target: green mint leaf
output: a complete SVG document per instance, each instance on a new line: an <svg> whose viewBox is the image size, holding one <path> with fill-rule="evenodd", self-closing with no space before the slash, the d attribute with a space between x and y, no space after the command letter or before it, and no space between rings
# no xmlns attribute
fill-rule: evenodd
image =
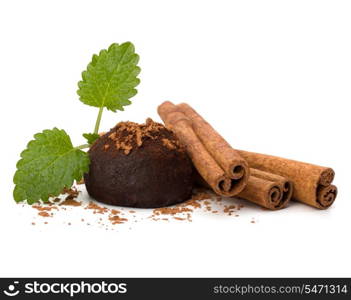
<svg viewBox="0 0 351 300"><path fill-rule="evenodd" d="M70 188L75 180L80 180L84 173L88 171L90 161L87 153L73 147L70 138L65 131L56 128L33 135L35 139L29 142L26 149L21 154L21 158L17 164L17 170L14 176L15 189L13 193L15 201L19 202L25 200L31 204L41 199L46 202L50 196L57 196L62 192L63 188Z"/></svg>
<svg viewBox="0 0 351 300"><path fill-rule="evenodd" d="M85 137L89 145L91 145L100 137L99 134L93 133L84 133L83 135L84 139Z"/></svg>
<svg viewBox="0 0 351 300"><path fill-rule="evenodd" d="M99 55L93 55L92 60L88 65L86 70L82 74L82 80L78 84L79 88L77 92L80 97L80 101L88 105L96 107L105 107L112 111L120 110L123 111L123 107L132 103L128 100L137 94L135 87L141 82L137 77L141 70L137 65L140 57L136 53L132 43L128 42L119 45L115 43L110 46L107 50L101 50Z"/></svg>

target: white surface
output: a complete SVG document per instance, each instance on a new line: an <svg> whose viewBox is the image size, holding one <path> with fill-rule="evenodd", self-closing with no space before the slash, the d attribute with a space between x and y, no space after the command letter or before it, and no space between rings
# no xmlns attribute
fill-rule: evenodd
<svg viewBox="0 0 351 300"><path fill-rule="evenodd" d="M57 1L7 1L0 4L1 56L0 77L0 123L2 128L0 218L0 276L351 276L350 247L351 204L350 181L350 121L351 39L351 5L348 1ZM237 218L204 213L194 213L192 223L175 221L167 222L140 221L134 225L124 224L108 231L94 223L90 227L80 222L79 209L51 219L46 226L38 219L36 226L30 225L37 212L15 204L12 198L12 178L19 155L34 133L55 126L66 129L76 145L82 143L81 133L92 130L98 110L80 103L76 94L77 83L92 54L114 42L121 42L131 40L141 57L141 84L131 106L116 114L104 112L102 130L106 130L121 120L141 121L150 116L157 120L156 106L164 100L189 102L213 124L235 147L288 157L335 168L339 195L334 206L325 212L295 203L285 210L274 212L264 211L251 205L244 208Z"/></svg>

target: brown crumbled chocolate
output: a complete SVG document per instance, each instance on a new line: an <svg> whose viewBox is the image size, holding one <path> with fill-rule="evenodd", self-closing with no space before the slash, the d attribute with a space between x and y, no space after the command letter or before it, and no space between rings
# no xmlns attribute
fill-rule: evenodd
<svg viewBox="0 0 351 300"><path fill-rule="evenodd" d="M44 217L49 217L53 215L51 215L47 212L46 211L42 211L38 213L38 215Z"/></svg>
<svg viewBox="0 0 351 300"><path fill-rule="evenodd" d="M90 201L88 205L88 206L85 207L85 209L90 209L95 211L92 213L97 214L95 213L103 214L107 212L108 210L108 208L100 206L95 203L91 201Z"/></svg>
<svg viewBox="0 0 351 300"><path fill-rule="evenodd" d="M222 197L216 197L211 191L204 189L196 189L193 193L192 198L186 201L171 207L154 208L152 215L148 217L156 221L170 221L170 217L175 220L192 222L192 217L195 210L203 208L208 211L214 214L223 213L229 216L233 215L237 218L239 216L238 212L244 206L243 204L231 205L222 205ZM133 214L137 212L134 210L126 210L110 209L91 201L87 205L83 202L76 201L71 197L77 197L79 193L76 188L64 191L69 193L68 195L62 203L54 203L62 200L59 198L51 199L49 203L35 204L31 205L32 208L38 210L38 215L44 217L49 217L53 216L52 210L66 210L65 206L82 206L83 208L93 210L93 214L108 214L108 219L113 225L128 222L128 219L124 217L126 213ZM98 224L105 225L102 218L100 218ZM253 223L258 223L253 217L250 222ZM84 218L80 218L81 222L85 222ZM135 215L130 215L135 219ZM222 207L219 211L218 206ZM48 224L48 222L44 222L44 224ZM68 225L72 224L70 221Z"/></svg>
<svg viewBox="0 0 351 300"><path fill-rule="evenodd" d="M103 145L103 149L107 151L110 147L114 145L117 149L122 151L126 155L130 154L132 150L142 146L145 140L149 139L153 140L157 138L162 134L163 135L162 142L164 146L171 150L183 148L180 145L178 140L171 135L167 134L167 130L162 124L155 122L149 117L144 124L140 124L133 122L121 122L116 125L109 133L108 138L108 143Z"/></svg>
<svg viewBox="0 0 351 300"><path fill-rule="evenodd" d="M166 207L158 208L153 210L153 214L157 216L162 215L174 215L179 213L188 212L192 212L193 210L189 208L185 207L175 206L177 207Z"/></svg>
<svg viewBox="0 0 351 300"><path fill-rule="evenodd" d="M128 221L128 219L120 217L121 216L115 215L111 215L110 214L109 219L113 225L118 224L122 224L127 221Z"/></svg>
<svg viewBox="0 0 351 300"><path fill-rule="evenodd" d="M142 144L142 132L140 128L138 126L136 129L136 143L139 148Z"/></svg>
<svg viewBox="0 0 351 300"><path fill-rule="evenodd" d="M67 200L72 199L73 199L77 198L80 192L78 191L76 187L71 187L73 188L64 188L62 192L62 194L68 194L65 199Z"/></svg>
<svg viewBox="0 0 351 300"><path fill-rule="evenodd" d="M54 209L58 210L59 209L55 206L50 205L46 206L42 206L37 204L33 204L35 205L32 205L32 208L36 209L41 212L44 211L52 211L50 210Z"/></svg>
<svg viewBox="0 0 351 300"><path fill-rule="evenodd" d="M171 141L169 139L163 138L162 141L164 146L165 146L171 150L176 149L176 145Z"/></svg>
<svg viewBox="0 0 351 300"><path fill-rule="evenodd" d="M116 141L116 135L117 137L116 132L112 132L109 136L110 139Z"/></svg>
<svg viewBox="0 0 351 300"><path fill-rule="evenodd" d="M194 209L198 209L202 208L203 203L207 211L211 211L212 207L211 206L212 202L207 199L212 199L213 195L211 192L201 190L199 191L195 191L191 199L188 200L173 207L166 207L154 209L153 214L149 217L156 221L164 219L156 218L157 216L164 215L172 215L173 219L180 220L187 220L192 223L192 214ZM182 215L182 214L186 213L186 217L181 216L177 216L178 214Z"/></svg>
<svg viewBox="0 0 351 300"><path fill-rule="evenodd" d="M201 208L202 206L202 200L212 199L213 194L210 193L205 191L196 191L192 196L192 198L178 205L179 206L191 206L195 208ZM211 202L207 201L203 203L208 206L210 203Z"/></svg>
<svg viewBox="0 0 351 300"><path fill-rule="evenodd" d="M188 200L178 206L192 206L194 208L201 208L202 206L202 204L195 199L192 199Z"/></svg>
<svg viewBox="0 0 351 300"><path fill-rule="evenodd" d="M228 205L230 206L225 206L223 212L228 214L230 217L236 210L236 206L234 205Z"/></svg>
<svg viewBox="0 0 351 300"><path fill-rule="evenodd" d="M64 200L61 204L60 202L60 206L81 206L82 203L73 199L69 199L67 196L66 200Z"/></svg>

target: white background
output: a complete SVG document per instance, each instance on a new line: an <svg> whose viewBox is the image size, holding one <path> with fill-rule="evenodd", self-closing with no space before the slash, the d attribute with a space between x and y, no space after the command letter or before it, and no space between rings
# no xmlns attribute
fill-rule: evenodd
<svg viewBox="0 0 351 300"><path fill-rule="evenodd" d="M13 1L0 2L0 102L0 122L2 133L0 164L0 276L351 276L350 216L351 212L350 173L350 152L351 8L350 1L69 1ZM90 226L79 223L81 210L68 211L44 225L34 210L15 204L12 198L12 178L19 155L35 132L56 126L67 131L76 145L83 142L81 133L92 130L98 109L83 105L76 94L77 82L93 54L115 42L132 41L141 57L141 83L131 105L123 112L104 114L101 130L107 130L120 120L143 121L149 116L159 121L155 108L163 101L187 102L197 109L234 147L287 157L335 168L339 195L333 207L323 211L295 203L285 210L274 212L265 211L252 205L245 206L237 218L218 214L194 213L192 223L175 221L161 222L142 220L137 223L120 225L113 230L105 230L93 222ZM139 210L140 217L148 213ZM35 217L37 225L30 225ZM84 193L81 199L89 199Z"/></svg>

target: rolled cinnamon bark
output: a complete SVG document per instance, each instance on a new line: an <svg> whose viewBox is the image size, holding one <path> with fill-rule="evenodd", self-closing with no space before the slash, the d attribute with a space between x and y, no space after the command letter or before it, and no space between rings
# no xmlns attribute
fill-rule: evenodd
<svg viewBox="0 0 351 300"><path fill-rule="evenodd" d="M232 196L236 195L243 190L247 182L249 173L247 163L243 160L242 164L237 164L238 168L232 172L226 172L216 159L221 155L217 153L210 152L209 150L196 133L194 129L193 121L188 118L179 108L169 101L166 101L158 107L158 112L161 118L164 122L167 128L173 130L179 139L186 147L188 153L197 171L208 184L217 194L225 196ZM215 152L224 151L221 145ZM212 133L208 132L209 136L208 137L210 140ZM228 148L226 150L224 155L227 155Z"/></svg>
<svg viewBox="0 0 351 300"><path fill-rule="evenodd" d="M335 173L331 168L319 166L311 164L273 156L240 150L237 150L240 154L248 163L250 167L282 176L288 179L293 183L294 189L292 199L296 200L321 209L326 209L332 205L337 195L337 187L331 184L334 178Z"/></svg>
<svg viewBox="0 0 351 300"><path fill-rule="evenodd" d="M261 206L269 209L274 210L280 209L286 207L292 196L293 191L293 187L292 182L281 176L266 172L251 168L250 169L250 176L247 184L243 191L236 196L257 204Z"/></svg>
<svg viewBox="0 0 351 300"><path fill-rule="evenodd" d="M187 103L182 103L177 105L180 111L182 112L191 120L194 131L209 152L226 173L232 178L237 179L243 178L244 180L248 178L248 165L246 161L242 158L236 150L232 148L224 138L205 120L191 107Z"/></svg>

